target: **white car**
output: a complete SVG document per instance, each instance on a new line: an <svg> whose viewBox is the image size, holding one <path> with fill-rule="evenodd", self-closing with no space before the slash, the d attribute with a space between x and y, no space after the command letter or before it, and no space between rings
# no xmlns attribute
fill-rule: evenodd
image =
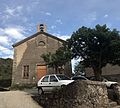
<svg viewBox="0 0 120 108"><path fill-rule="evenodd" d="M109 81L106 79L105 79L101 82L104 83L108 88L112 88L114 84L115 85L119 83L113 81Z"/></svg>
<svg viewBox="0 0 120 108"><path fill-rule="evenodd" d="M112 81L110 81L108 80L103 77L102 78L102 83L106 85L107 88L112 88L114 84L115 85L119 83ZM89 79L95 81L95 77L93 76Z"/></svg>
<svg viewBox="0 0 120 108"><path fill-rule="evenodd" d="M40 94L44 93L45 92L50 92L54 90L55 88L59 88L63 86L67 85L75 80L72 80L64 75L62 74L52 74L50 75L46 75L41 78L38 82L37 85L39 95Z"/></svg>

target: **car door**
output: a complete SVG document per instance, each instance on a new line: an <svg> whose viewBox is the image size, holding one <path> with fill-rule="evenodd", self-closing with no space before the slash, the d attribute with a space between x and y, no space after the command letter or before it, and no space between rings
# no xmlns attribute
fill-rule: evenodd
<svg viewBox="0 0 120 108"><path fill-rule="evenodd" d="M49 83L51 92L53 89L55 89L59 87L60 87L58 79L53 75L51 75L50 78L50 82Z"/></svg>
<svg viewBox="0 0 120 108"><path fill-rule="evenodd" d="M41 86L44 92L45 91L49 91L50 87L49 86L49 75L45 76L41 81Z"/></svg>

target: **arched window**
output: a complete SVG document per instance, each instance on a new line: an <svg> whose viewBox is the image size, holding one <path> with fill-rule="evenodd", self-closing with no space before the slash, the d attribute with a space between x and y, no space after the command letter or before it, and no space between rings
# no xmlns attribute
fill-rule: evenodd
<svg viewBox="0 0 120 108"><path fill-rule="evenodd" d="M45 42L43 41L39 41L38 44L38 46L45 46Z"/></svg>

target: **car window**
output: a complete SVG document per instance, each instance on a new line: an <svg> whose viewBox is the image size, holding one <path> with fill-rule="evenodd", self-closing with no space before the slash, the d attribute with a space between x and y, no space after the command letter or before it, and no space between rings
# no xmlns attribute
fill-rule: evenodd
<svg viewBox="0 0 120 108"><path fill-rule="evenodd" d="M50 82L57 82L58 81L55 76L50 76Z"/></svg>
<svg viewBox="0 0 120 108"><path fill-rule="evenodd" d="M45 76L42 80L41 82L48 82L48 80L49 76Z"/></svg>
<svg viewBox="0 0 120 108"><path fill-rule="evenodd" d="M56 75L59 80L70 80L70 78L69 78L64 75Z"/></svg>

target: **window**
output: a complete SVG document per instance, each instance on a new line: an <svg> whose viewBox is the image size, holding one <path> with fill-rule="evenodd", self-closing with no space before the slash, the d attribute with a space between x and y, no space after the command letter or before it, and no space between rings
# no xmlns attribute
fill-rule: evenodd
<svg viewBox="0 0 120 108"><path fill-rule="evenodd" d="M28 79L29 77L29 65L24 65L23 68L23 78Z"/></svg>
<svg viewBox="0 0 120 108"><path fill-rule="evenodd" d="M38 44L38 46L45 46L45 42L43 41L39 41Z"/></svg>
<svg viewBox="0 0 120 108"><path fill-rule="evenodd" d="M56 75L59 80L70 80L70 78L69 78L64 75Z"/></svg>
<svg viewBox="0 0 120 108"><path fill-rule="evenodd" d="M58 81L55 76L50 76L50 82L57 82Z"/></svg>
<svg viewBox="0 0 120 108"><path fill-rule="evenodd" d="M48 80L49 76L47 76L43 78L41 82L48 82Z"/></svg>

